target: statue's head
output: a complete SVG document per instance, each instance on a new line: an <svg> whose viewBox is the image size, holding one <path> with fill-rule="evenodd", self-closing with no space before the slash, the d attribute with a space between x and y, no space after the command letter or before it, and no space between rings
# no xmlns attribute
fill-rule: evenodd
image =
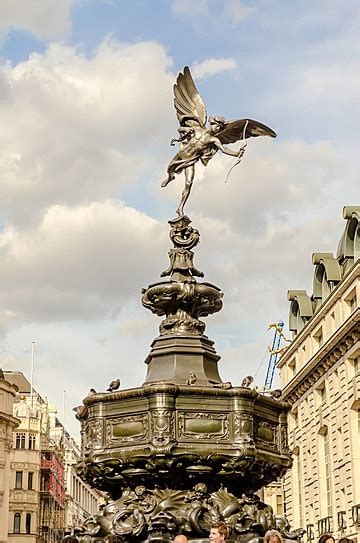
<svg viewBox="0 0 360 543"><path fill-rule="evenodd" d="M209 124L212 131L212 132L216 133L223 129L225 125L226 122L224 117L220 116L210 116L209 119Z"/></svg>

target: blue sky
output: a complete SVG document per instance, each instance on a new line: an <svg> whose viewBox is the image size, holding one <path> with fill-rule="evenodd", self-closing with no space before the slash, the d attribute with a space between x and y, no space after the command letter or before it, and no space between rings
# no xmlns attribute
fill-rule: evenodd
<svg viewBox="0 0 360 543"><path fill-rule="evenodd" d="M242 163L224 184L226 173L233 163L231 157L216 156L206 169L199 167L187 212L201 233L201 243L196 251L196 265L205 272L205 279L224 289L224 311L207 319L207 331L222 356L219 369L224 379L238 384L247 373L257 373L256 382L261 386L266 372L267 346L272 340L266 324L278 319L287 320L286 290L297 288L311 289L312 275L311 253L315 251L335 252L344 224L341 214L343 205L358 205L359 135L358 131L360 82L359 35L360 8L357 1L207 0L26 0L3 0L0 5L0 314L2 367L21 370L29 375L31 342L36 341L35 386L60 407L64 389L67 399L66 422L74 433L78 431L70 407L79 404L91 386L101 390L118 375L126 387L140 385L146 375L143 363L160 322L140 306L140 288L156 280L167 264L168 239L167 222L175 213L183 183L180 176L166 189L159 188L174 150L168 143L178 133L171 88L180 69L189 64L209 113L232 118L254 118L274 128L279 138L250 140Z"/></svg>

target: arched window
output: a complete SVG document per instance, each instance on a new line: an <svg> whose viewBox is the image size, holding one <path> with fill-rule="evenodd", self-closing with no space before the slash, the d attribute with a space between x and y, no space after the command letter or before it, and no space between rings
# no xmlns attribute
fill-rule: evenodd
<svg viewBox="0 0 360 543"><path fill-rule="evenodd" d="M20 533L21 523L21 513L18 512L14 514L14 518L13 531L15 534L19 534Z"/></svg>
<svg viewBox="0 0 360 543"><path fill-rule="evenodd" d="M25 526L26 530L26 534L30 534L31 532L31 515L30 513L26 513L26 524Z"/></svg>

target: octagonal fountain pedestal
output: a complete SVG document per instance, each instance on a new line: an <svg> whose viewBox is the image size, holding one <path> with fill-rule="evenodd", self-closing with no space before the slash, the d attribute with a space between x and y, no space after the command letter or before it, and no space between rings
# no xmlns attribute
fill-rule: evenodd
<svg viewBox="0 0 360 543"><path fill-rule="evenodd" d="M107 503L98 514L90 518L64 541L93 542L142 541L169 541L178 533L184 533L191 539L206 538L213 521L225 520L231 532L231 539L244 542L261 538L267 529L278 527L286 538L296 539L300 534L290 531L285 519L276 519L271 508L261 501L256 493L260 488L282 476L292 463L287 441L287 404L250 388L222 382L218 370L219 357L211 340L204 335L205 325L199 318L220 310L222 306L222 294L219 288L209 283L196 281L204 275L194 267L192 248L199 242L199 232L190 226L191 220L186 216L170 221L170 237L175 247L169 251L170 265L162 275L171 277L169 281L161 281L143 290L143 305L159 316L165 317L160 326L160 335L154 340L146 362L148 370L144 384L138 388L105 393L96 393L86 397L78 413L82 431L82 458L77 471L91 486L106 492Z"/></svg>

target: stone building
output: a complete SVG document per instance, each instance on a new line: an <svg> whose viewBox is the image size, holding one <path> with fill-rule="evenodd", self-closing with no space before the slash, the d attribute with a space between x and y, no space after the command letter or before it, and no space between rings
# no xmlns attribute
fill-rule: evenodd
<svg viewBox="0 0 360 543"><path fill-rule="evenodd" d="M14 404L14 415L20 420L20 424L13 434L13 443L11 455L11 466L8 535L8 541L23 543L25 534L27 543L52 543L59 540L63 534L65 497L63 455L61 449L51 440L49 420L49 405L36 391L31 389L30 383L21 372L5 372L7 379L16 385L19 392Z"/></svg>
<svg viewBox="0 0 360 543"><path fill-rule="evenodd" d="M284 507L284 499L283 484L281 480L271 483L262 489L262 494L260 494L263 501L267 504L272 507L274 514L280 517L285 514Z"/></svg>
<svg viewBox="0 0 360 543"><path fill-rule="evenodd" d="M8 529L10 481L10 459L13 431L19 422L13 415L13 403L17 391L17 387L6 380L3 372L0 368L0 520L0 543L4 543L8 541Z"/></svg>
<svg viewBox="0 0 360 543"><path fill-rule="evenodd" d="M76 475L75 467L79 456L78 447L58 419L56 407L45 400L34 390L32 390L29 382L21 372L5 372L7 379L16 386L19 392L14 404L14 414L20 421L18 428L13 432L12 441L10 485L10 511L8 525L8 541L23 543L25 534L27 543L54 543L61 540L65 533L70 532L77 523L97 511L101 501L100 494L89 487Z"/></svg>
<svg viewBox="0 0 360 543"><path fill-rule="evenodd" d="M50 432L53 440L57 443L62 446L64 454L65 482L65 508L64 529L65 533L71 533L75 528L83 523L87 517L97 513L100 506L104 501L103 495L95 489L93 489L82 480L77 473L76 466L80 458L80 449L74 438L71 437L57 417L56 409L49 409L50 425Z"/></svg>
<svg viewBox="0 0 360 543"><path fill-rule="evenodd" d="M316 253L311 257L314 265L313 293L310 297L304 290L291 290L288 294L290 305L289 327L293 334L293 341L281 359L279 365L283 396L292 406L289 423L289 440L294 456L292 469L285 475L284 486L286 513L293 527L306 527L305 539L310 542L324 533L331 532L336 538L345 537L360 541L360 311L360 207L345 207L342 214L347 222L335 257L332 253Z"/></svg>

